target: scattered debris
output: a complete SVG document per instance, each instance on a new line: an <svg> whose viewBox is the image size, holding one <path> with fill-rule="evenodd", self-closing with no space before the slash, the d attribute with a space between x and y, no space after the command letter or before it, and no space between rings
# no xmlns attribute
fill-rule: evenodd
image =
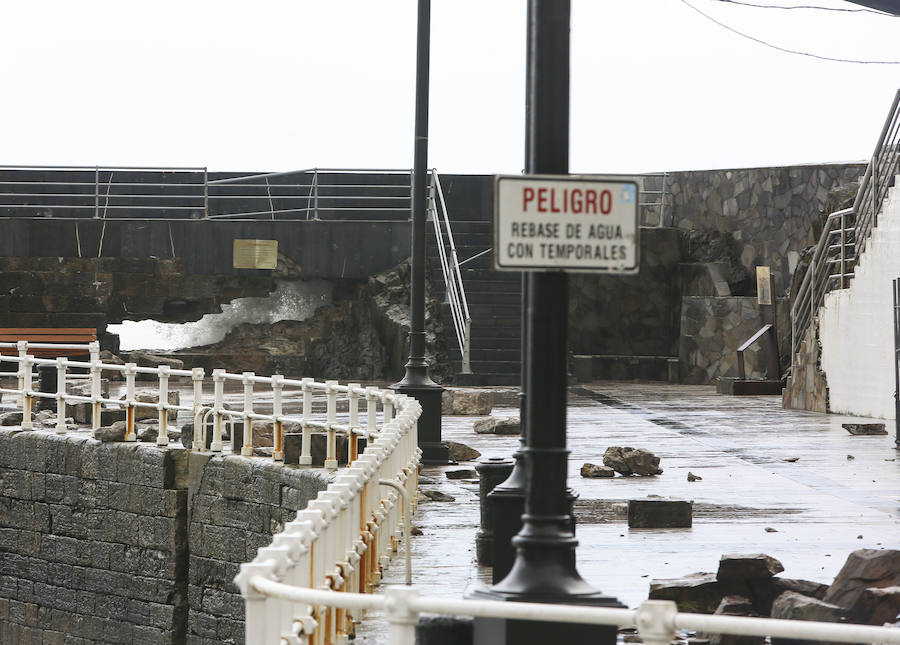
<svg viewBox="0 0 900 645"><path fill-rule="evenodd" d="M492 416L476 420L473 424L473 429L476 434L516 435L521 433L520 417L497 417Z"/></svg>
<svg viewBox="0 0 900 645"><path fill-rule="evenodd" d="M124 440L127 425L125 421L118 421L109 426L104 426L95 431L95 438L102 442L120 442Z"/></svg>
<svg viewBox="0 0 900 645"><path fill-rule="evenodd" d="M448 479L478 479L478 474L474 469L470 468L465 469L449 470L445 471L445 474Z"/></svg>
<svg viewBox="0 0 900 645"><path fill-rule="evenodd" d="M603 464L624 475L629 475L633 474L647 476L660 474L664 471L659 468L660 458L649 451L638 448L612 446L607 448L603 458Z"/></svg>
<svg viewBox="0 0 900 645"><path fill-rule="evenodd" d="M23 418L23 411L12 411L0 414L0 425L5 426L10 426L21 425ZM34 419L34 415L32 413L32 419Z"/></svg>
<svg viewBox="0 0 900 645"><path fill-rule="evenodd" d="M478 459L481 455L481 453L467 445L462 443L451 441L446 441L449 453L449 458L454 461L472 461Z"/></svg>
<svg viewBox="0 0 900 645"><path fill-rule="evenodd" d="M784 571L783 565L776 559L764 554L725 554L721 556L716 577L720 581L758 579L772 578L777 574Z"/></svg>
<svg viewBox="0 0 900 645"><path fill-rule="evenodd" d="M417 526L413 525L410 529L410 534L413 536L420 536L424 534L421 529Z"/></svg>
<svg viewBox="0 0 900 645"><path fill-rule="evenodd" d="M799 461L799 457L793 456L795 457L791 457L783 458L782 461L792 463Z"/></svg>
<svg viewBox="0 0 900 645"><path fill-rule="evenodd" d="M848 461L856 459L855 458L853 455L849 454L846 457L846 458Z"/></svg>
<svg viewBox="0 0 900 645"><path fill-rule="evenodd" d="M445 493L435 490L428 489L424 489L420 488L418 492L427 498L432 501L441 502L451 502L456 501L454 497Z"/></svg>
<svg viewBox="0 0 900 645"><path fill-rule="evenodd" d="M689 471L687 475L687 481L689 482L702 481L702 477L693 473Z"/></svg>
<svg viewBox="0 0 900 645"><path fill-rule="evenodd" d="M604 466L591 463L586 463L581 466L580 472L581 476L587 478L611 478L615 476L615 471L611 468Z"/></svg>
<svg viewBox="0 0 900 645"><path fill-rule="evenodd" d="M852 435L884 435L888 434L884 423L845 423L841 426L848 431Z"/></svg>
<svg viewBox="0 0 900 645"><path fill-rule="evenodd" d="M765 529L764 530L769 533L779 532L776 529L772 527L765 527Z"/></svg>

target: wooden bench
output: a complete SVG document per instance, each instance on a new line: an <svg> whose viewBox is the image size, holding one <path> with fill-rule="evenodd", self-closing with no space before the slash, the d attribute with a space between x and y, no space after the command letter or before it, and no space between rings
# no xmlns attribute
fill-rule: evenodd
<svg viewBox="0 0 900 645"><path fill-rule="evenodd" d="M0 355L18 355L17 347L2 346L2 344L15 343L19 341L26 341L30 344L46 344L59 345L59 347L28 347L28 354L37 358L55 358L63 356L70 357L89 356L89 351L87 347L73 347L73 345L86 345L97 340L96 328L0 328Z"/></svg>

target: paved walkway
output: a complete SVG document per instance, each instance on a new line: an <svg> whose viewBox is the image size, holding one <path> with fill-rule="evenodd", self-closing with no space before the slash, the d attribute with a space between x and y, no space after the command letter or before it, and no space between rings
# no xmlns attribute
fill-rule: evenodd
<svg viewBox="0 0 900 645"><path fill-rule="evenodd" d="M851 436L840 424L871 419L782 410L779 397L732 397L717 395L712 387L635 383L602 382L570 390L568 428L570 450L569 485L581 496L576 505L579 571L588 582L632 607L646 599L651 578L677 577L696 571L715 571L721 553L764 552L782 561L787 576L829 583L852 550L860 548L897 548L900 523L900 452L894 448L894 422L887 421L888 436ZM458 599L468 585L489 582L491 570L474 564L474 538L479 519L477 482L445 479L445 467L425 467L420 488L434 488L456 497L456 503L421 502L416 520L424 535L413 540L414 582L424 594ZM623 510L626 500L652 495L694 500L694 523L691 529L629 530ZM602 463L602 454L610 444L647 448L661 457L662 476L582 479L578 472L583 462ZM443 438L468 444L488 456L510 456L519 437L473 434L471 417L444 417ZM380 616L370 616L362 625L356 643L384 643L386 626ZM385 581L402 582L402 560L395 559ZM494 408L493 415L518 415L517 408ZM702 481L687 482L688 471L702 477Z"/></svg>

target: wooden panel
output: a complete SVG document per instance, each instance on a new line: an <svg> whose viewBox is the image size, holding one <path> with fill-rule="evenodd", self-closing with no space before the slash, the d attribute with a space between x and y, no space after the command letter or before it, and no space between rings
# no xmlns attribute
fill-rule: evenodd
<svg viewBox="0 0 900 645"><path fill-rule="evenodd" d="M15 342L21 340L38 343L85 344L97 340L96 328L0 328L0 342ZM83 349L57 349L53 348L41 349L29 348L29 355L41 358L55 358L59 356L86 356L89 354ZM17 355L17 350L13 348L4 348L0 351L0 355Z"/></svg>

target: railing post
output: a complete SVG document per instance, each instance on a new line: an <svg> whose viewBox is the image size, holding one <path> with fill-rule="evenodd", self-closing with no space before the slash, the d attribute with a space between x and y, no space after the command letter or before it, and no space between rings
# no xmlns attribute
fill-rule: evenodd
<svg viewBox="0 0 900 645"><path fill-rule="evenodd" d="M326 457L324 463L325 468L331 470L336 470L338 466L336 450L336 432L334 425L336 422L336 404L337 392L336 387L339 383L333 379L326 382L327 407L326 420L327 427L326 434Z"/></svg>
<svg viewBox="0 0 900 645"><path fill-rule="evenodd" d="M23 390L23 409L22 422L21 426L23 430L33 430L33 425L31 419L32 407L34 398L32 393L33 389L33 373L32 366L34 358L27 354L23 360L23 379L24 383Z"/></svg>
<svg viewBox="0 0 900 645"><path fill-rule="evenodd" d="M313 178L314 194L314 215L313 220L319 220L318 207L318 169L316 168L313 170L314 174Z"/></svg>
<svg viewBox="0 0 900 645"><path fill-rule="evenodd" d="M311 387L313 380L312 378L303 378L301 384L301 388L303 396L302 427L301 454L299 458L299 465L311 465L312 461L311 454L311 431L309 425L308 426L312 412L312 392Z"/></svg>
<svg viewBox="0 0 900 645"><path fill-rule="evenodd" d="M25 397L24 393L25 387L25 359L27 355L28 347L28 341L21 341L17 341L17 350L19 359L17 374L18 385L17 389L23 392L17 396L17 405L21 408L23 408L25 403Z"/></svg>
<svg viewBox="0 0 900 645"><path fill-rule="evenodd" d="M371 441L377 431L377 405L378 401L377 392L377 388L373 387L367 387L365 396L367 405L367 425L366 427L367 441Z"/></svg>
<svg viewBox="0 0 900 645"><path fill-rule="evenodd" d="M252 415L253 411L253 382L254 372L246 371L242 373L243 378L242 380L244 393L243 410L243 439L241 451L241 455L247 457L253 457L252 435L253 423ZM234 446L234 437L232 437L232 443Z"/></svg>
<svg viewBox="0 0 900 645"><path fill-rule="evenodd" d="M470 356L471 352L471 318L465 318L465 331L463 353L462 357L461 372L465 374L471 374L471 360Z"/></svg>
<svg viewBox="0 0 900 645"><path fill-rule="evenodd" d="M201 450L205 448L205 426L203 420L201 419L200 410L202 403L202 386L205 373L203 368L192 368L193 396L193 406L194 432L192 448L196 450Z"/></svg>
<svg viewBox="0 0 900 645"><path fill-rule="evenodd" d="M126 431L124 441L128 442L132 442L136 441L135 423L135 396L136 363L125 363L126 390Z"/></svg>
<svg viewBox="0 0 900 645"><path fill-rule="evenodd" d="M383 423L387 423L393 419L393 395L385 395L383 402Z"/></svg>
<svg viewBox="0 0 900 645"><path fill-rule="evenodd" d="M100 353L100 343L97 341L91 341L89 344L89 353L91 362L101 362Z"/></svg>
<svg viewBox="0 0 900 645"><path fill-rule="evenodd" d="M283 406L282 402L283 382L284 376L279 374L271 376L271 381L273 392L273 460L278 461L284 461L284 456L283 425L281 419Z"/></svg>
<svg viewBox="0 0 900 645"><path fill-rule="evenodd" d="M161 364L158 368L159 382L159 391L157 407L158 411L159 432L157 438L157 446L163 447L169 445L168 430L168 387L170 366Z"/></svg>
<svg viewBox="0 0 900 645"><path fill-rule="evenodd" d="M209 191L208 172L208 168L204 166L203 174L204 184L203 188L204 208L204 219L209 219ZM196 437L196 430L195 435Z"/></svg>
<svg viewBox="0 0 900 645"><path fill-rule="evenodd" d="M95 210L94 217L95 219L99 218L99 167L95 166Z"/></svg>
<svg viewBox="0 0 900 645"><path fill-rule="evenodd" d="M223 416L222 411L224 404L224 393L225 369L216 369L213 371L214 391L214 422L213 437L210 448L214 452L221 452L223 447L222 436L222 428Z"/></svg>
<svg viewBox="0 0 900 645"><path fill-rule="evenodd" d="M102 418L100 397L101 399L101 369L99 361L91 359L90 364L91 403L92 413L92 437L96 437L96 433L101 426Z"/></svg>
<svg viewBox="0 0 900 645"><path fill-rule="evenodd" d="M57 409L56 434L65 434L67 430L66 417L66 403L65 399L66 391L66 375L68 359L60 356L57 360Z"/></svg>
<svg viewBox="0 0 900 645"><path fill-rule="evenodd" d="M675 638L675 619L677 612L677 606L673 601L661 600L646 600L638 608L635 622L640 636L645 645L669 645Z"/></svg>
<svg viewBox="0 0 900 645"><path fill-rule="evenodd" d="M240 564L240 573L236 581L245 601L246 614L245 619L245 642L263 645L273 642L268 636L278 637L273 627L270 631L266 618L267 596L255 590L250 582L253 577L260 576L271 579L273 575L273 567L271 563L262 563L252 562Z"/></svg>
<svg viewBox="0 0 900 645"><path fill-rule="evenodd" d="M415 627L420 613L410 606L410 602L415 600L419 595L417 590L413 587L393 585L385 589L386 600L385 605L385 611L389 626L389 642L393 645L415 645Z"/></svg>
<svg viewBox="0 0 900 645"><path fill-rule="evenodd" d="M846 251L845 214L842 211L840 221L841 230L840 239L841 254L840 259L840 269L841 273L840 284L841 289L845 288L845 281L846 267L845 269Z"/></svg>
<svg viewBox="0 0 900 645"><path fill-rule="evenodd" d="M351 382L348 386L349 416L348 447L348 465L355 461L358 455L358 435L355 433L359 425L359 392L360 384Z"/></svg>

